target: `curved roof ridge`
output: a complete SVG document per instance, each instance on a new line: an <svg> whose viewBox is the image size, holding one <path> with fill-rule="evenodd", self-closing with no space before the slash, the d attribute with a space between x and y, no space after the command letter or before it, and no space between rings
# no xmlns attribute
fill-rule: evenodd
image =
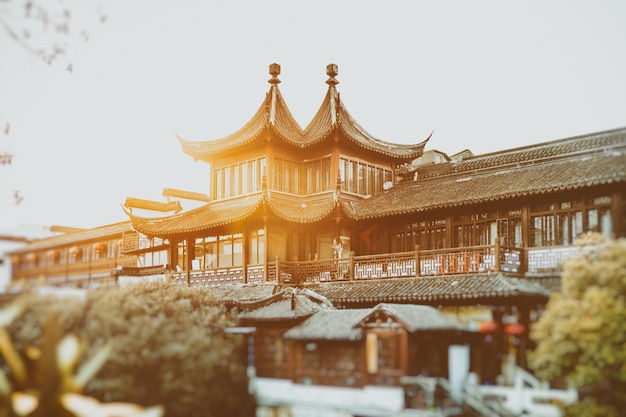
<svg viewBox="0 0 626 417"><path fill-rule="evenodd" d="M126 212L130 219L133 229L148 236L165 236L193 232L197 232L238 222L245 219L253 214L264 202L263 194L259 193L252 198L247 197L239 200L237 206L228 206L213 204L210 203L186 212L182 212L168 217L152 218L140 217L128 212Z"/></svg>
<svg viewBox="0 0 626 417"><path fill-rule="evenodd" d="M321 220L332 213L335 207L336 202L332 193L328 193L328 197L314 200L299 198L296 199L285 196L284 197L279 193L274 192L269 200L268 206L277 217L287 221L302 223L310 223Z"/></svg>
<svg viewBox="0 0 626 417"><path fill-rule="evenodd" d="M321 104L313 118L304 130L304 136L308 145L319 142L327 137L333 129L334 125L331 115L331 96L336 90L334 86L329 86Z"/></svg>
<svg viewBox="0 0 626 417"><path fill-rule="evenodd" d="M407 161L417 158L423 154L423 150L426 144L431 139L432 133L424 140L416 144L401 144L388 142L376 137L363 128L349 112L347 108L341 100L338 107L338 126L348 138L362 146L375 151L391 156L398 157Z"/></svg>
<svg viewBox="0 0 626 417"><path fill-rule="evenodd" d="M235 149L255 140L268 129L272 129L282 140L299 147L312 146L332 135L335 129L340 129L345 139L365 149L402 161L409 161L422 155L424 147L429 138L417 144L398 144L384 141L367 132L350 114L340 99L336 86L339 82L335 79L338 67L334 64L327 65L328 89L318 110L309 124L303 129L293 116L286 103L278 87L280 81L277 77L280 72L280 65L271 63L270 70L272 77L269 81L271 85L262 104L248 122L235 132L219 139L204 141L193 141L187 140L176 134L183 151L197 160L201 159L209 162L212 155L216 153Z"/></svg>
<svg viewBox="0 0 626 417"><path fill-rule="evenodd" d="M196 160L208 157L213 153L217 151L222 151L238 147L250 142L259 136L265 129L270 124L268 108L269 104L269 93L267 93L266 98L249 121L242 127L233 133L224 137L217 139L205 141L193 141L187 140L176 134L176 136L182 148L183 152L191 156ZM275 89L275 86L270 87Z"/></svg>
<svg viewBox="0 0 626 417"><path fill-rule="evenodd" d="M277 85L271 87L272 90L270 100L271 100L270 105L272 109L274 109L272 118L270 118L269 122L284 139L299 144L304 140L304 132L302 128L293 116L286 103Z"/></svg>
<svg viewBox="0 0 626 417"><path fill-rule="evenodd" d="M540 154L545 157L545 154L561 156L566 156L570 154L581 152L587 152L594 149L605 150L608 148L618 148L624 146L626 135L626 127L616 129L579 135L538 143L475 155L465 158L456 165L461 165L465 162L469 163L480 160L502 158L506 156L513 155L520 156L520 158L527 158L535 153Z"/></svg>
<svg viewBox="0 0 626 417"><path fill-rule="evenodd" d="M325 82L329 85L327 91L319 108L314 117L304 130L304 134L307 146L316 143L326 138L337 128L341 130L346 139L364 148L381 153L388 156L408 161L422 155L424 147L430 137L420 143L407 145L388 142L380 139L370 133L358 123L341 100L340 95L335 86L339 83L334 77L339 73L336 64L328 64L327 69L327 74L330 78Z"/></svg>

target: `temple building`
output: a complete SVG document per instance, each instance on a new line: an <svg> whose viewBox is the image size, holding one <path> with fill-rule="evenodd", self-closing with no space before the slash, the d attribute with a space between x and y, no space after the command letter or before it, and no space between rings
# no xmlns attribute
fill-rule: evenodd
<svg viewBox="0 0 626 417"><path fill-rule="evenodd" d="M560 262L580 250L574 243L583 232L599 232L610 238L626 237L626 127L477 155L468 150L451 155L439 150L424 150L432 135L407 145L383 141L368 133L350 114L337 89L338 66L331 64L326 67L328 89L316 114L304 129L294 120L279 89L280 65L271 63L268 91L250 121L229 136L207 141L193 141L178 137L183 152L207 165L207 190L190 191L165 188L165 202L128 197L123 205L129 221L30 242L10 253L13 287L25 289L39 285L85 287L130 282L143 276L211 289L231 308L237 308L244 325L256 328L254 347L258 375L269 387L281 380L284 386L258 394L271 406L290 398L276 398L277 392L294 392L306 385L345 387L358 390L361 400L373 400L365 385L400 386L412 375L446 377L449 355L456 344L469 346L469 369L484 381L495 384L505 358L524 369L528 326L539 317L552 291L560 287ZM402 409L402 391L392 402ZM399 415L395 408L376 415ZM366 415L352 409L348 415ZM344 368L333 369L338 360ZM197 207L185 211L189 202ZM418 319L425 314L433 320Z"/></svg>
<svg viewBox="0 0 626 417"><path fill-rule="evenodd" d="M274 281L306 282L493 272L539 275L553 270L581 233L594 230L612 237L626 236L624 185L626 130L620 129L475 156L468 151L453 159L441 152L424 155L427 138L413 145L394 144L373 137L351 117L337 89L337 65L327 65L328 89L319 110L304 130L293 118L278 88L280 67L272 63L269 91L255 114L241 129L224 138L197 143L178 137L183 151L194 159L207 162L211 186L207 194L186 197L207 202L200 207L164 217L136 216L132 199L126 201L128 217L137 236L127 234L128 240L143 236L154 241L154 249L167 250L168 265L175 279L194 284L214 285L226 282L247 283ZM387 261L374 258L382 253L392 257Z"/></svg>
<svg viewBox="0 0 626 417"><path fill-rule="evenodd" d="M422 155L427 139L415 145L400 145L382 141L367 133L351 116L340 98L336 85L337 65L327 66L328 90L317 113L307 127L302 129L292 116L278 88L280 67L273 63L270 67L270 89L256 113L240 130L224 138L202 142L194 142L179 138L183 151L194 159L206 162L210 168L210 187L207 204L195 210L159 219L140 217L128 212L134 230L144 235L168 240L170 263L184 271L207 271L221 269L228 272L219 278L243 283L275 280L275 261L310 261L318 259L346 258L358 242L353 241L356 216L351 206L365 199L384 194L386 190L399 180L399 169ZM204 272L202 278L219 279Z"/></svg>

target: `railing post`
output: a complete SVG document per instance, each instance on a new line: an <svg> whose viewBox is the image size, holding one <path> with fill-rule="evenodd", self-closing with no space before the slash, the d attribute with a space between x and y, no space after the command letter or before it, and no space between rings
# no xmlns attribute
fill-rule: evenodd
<svg viewBox="0 0 626 417"><path fill-rule="evenodd" d="M495 262L494 263L495 272L500 272L501 268L500 267L500 257L501 253L500 240L499 236L495 237L494 258Z"/></svg>
<svg viewBox="0 0 626 417"><path fill-rule="evenodd" d="M518 272L523 275L527 272L528 264L528 250L526 245L523 241L520 248L520 269Z"/></svg>
<svg viewBox="0 0 626 417"><path fill-rule="evenodd" d="M276 277L276 282L279 283L280 283L280 274L279 257L277 256L275 257L276 265L275 269Z"/></svg>
<svg viewBox="0 0 626 417"><path fill-rule="evenodd" d="M350 281L354 280L355 272L355 263L354 261L355 251L350 251L349 260L349 279Z"/></svg>
<svg viewBox="0 0 626 417"><path fill-rule="evenodd" d="M415 245L415 276L420 278L421 274L420 253L420 247L419 245Z"/></svg>

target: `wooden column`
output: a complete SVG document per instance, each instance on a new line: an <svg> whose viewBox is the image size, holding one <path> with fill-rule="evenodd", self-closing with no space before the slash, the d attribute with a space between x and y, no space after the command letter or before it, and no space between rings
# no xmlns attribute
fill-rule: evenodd
<svg viewBox="0 0 626 417"><path fill-rule="evenodd" d="M249 242L249 234L245 227L242 232L242 284L246 284L248 280L247 277L248 264Z"/></svg>
<svg viewBox="0 0 626 417"><path fill-rule="evenodd" d="M168 261L170 269L176 271L176 267L178 264L178 245L179 241L175 239L169 239Z"/></svg>
<svg viewBox="0 0 626 417"><path fill-rule="evenodd" d="M355 263L354 261L355 251L351 250L350 252L349 259L349 279L350 281L354 280L355 274Z"/></svg>
<svg viewBox="0 0 626 417"><path fill-rule="evenodd" d="M521 208L522 233L522 246L527 248L527 247L531 246L530 225L531 227L530 221L530 217L529 212L530 214L529 204L524 204Z"/></svg>
<svg viewBox="0 0 626 417"><path fill-rule="evenodd" d="M500 261L501 263L501 254L500 237L496 235L495 239L494 256L494 266L495 272L500 272L501 268Z"/></svg>
<svg viewBox="0 0 626 417"><path fill-rule="evenodd" d="M195 256L195 239L187 236L186 241L186 245L187 253L185 265L186 265L186 279L187 285L190 285L190 273L192 269L192 261Z"/></svg>
<svg viewBox="0 0 626 417"><path fill-rule="evenodd" d="M418 244L419 245L415 245L415 274L416 278L421 276L421 272L420 255L420 245Z"/></svg>
<svg viewBox="0 0 626 417"><path fill-rule="evenodd" d="M450 214L446 216L446 243L445 248L450 248L454 247L454 218L452 214ZM432 249L434 248L429 248Z"/></svg>
<svg viewBox="0 0 626 417"><path fill-rule="evenodd" d="M267 282L269 279L269 273L268 269L269 265L268 263L269 241L267 224L267 220L265 218L263 227L264 233L263 232L264 240L264 252L263 257L264 269L263 267L264 282ZM278 280L279 276L275 278ZM276 267L278 268L278 264Z"/></svg>
<svg viewBox="0 0 626 417"><path fill-rule="evenodd" d="M612 232L612 238L624 237L622 236L626 234L626 230L621 230L624 223L623 218L623 197L621 191L614 191L611 196L611 218L613 231Z"/></svg>

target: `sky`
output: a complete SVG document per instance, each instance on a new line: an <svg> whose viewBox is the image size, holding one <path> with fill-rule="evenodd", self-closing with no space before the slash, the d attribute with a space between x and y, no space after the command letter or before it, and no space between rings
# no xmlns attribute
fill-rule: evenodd
<svg viewBox="0 0 626 417"><path fill-rule="evenodd" d="M626 126L626 2L622 1L379 1L238 1L84 0L66 3L72 12L68 52L49 66L0 32L0 152L14 155L11 164L0 165L0 235L58 225L87 228L127 220L122 208L126 196L165 201L161 194L165 187L208 193L209 167L183 153L175 135L194 141L215 140L236 131L255 114L269 88L269 63L281 64L280 89L297 122L306 127L326 94L326 64L337 63L340 98L354 118L371 134L390 143L419 143L435 130L426 148L453 154L466 149L479 154ZM0 16L10 20L17 0L0 3ZM50 34L42 33L37 41L45 41ZM80 32L84 29L90 36L86 42Z"/></svg>

